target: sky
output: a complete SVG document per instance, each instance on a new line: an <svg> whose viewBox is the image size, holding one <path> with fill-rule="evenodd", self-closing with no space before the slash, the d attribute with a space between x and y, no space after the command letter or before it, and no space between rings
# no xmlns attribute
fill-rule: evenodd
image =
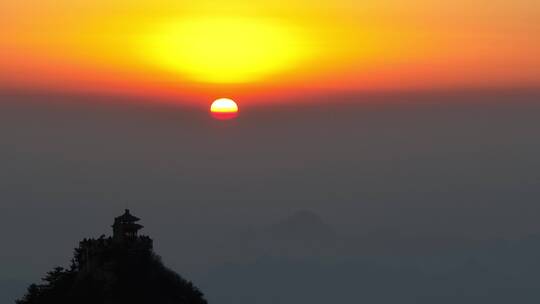
<svg viewBox="0 0 540 304"><path fill-rule="evenodd" d="M127 208L142 220L143 233L151 236L165 264L199 285L211 303L251 304L256 303L441 303L539 303L538 282L540 247L540 140L540 2L530 0L498 1L473 0L289 1L251 0L210 1L0 0L0 297L0 304L9 304L55 265L67 266L74 248L82 238L111 234L111 222ZM236 99L240 112L233 120L215 120L208 112L212 100L223 97Z"/></svg>
<svg viewBox="0 0 540 304"><path fill-rule="evenodd" d="M436 89L537 87L540 83L539 34L540 3L532 0L500 1L482 1L384 0L375 2L342 0L332 1L290 1L285 5L280 1L261 0L247 1L144 1L69 1L65 0L51 1L26 0L22 1L1 1L0 6L0 86L11 88L35 88L52 90L84 92L110 92L140 96L166 97L177 101L184 97L192 103L206 103L208 98L229 97L238 98L248 103L278 102L300 92L345 91L431 90Z"/></svg>

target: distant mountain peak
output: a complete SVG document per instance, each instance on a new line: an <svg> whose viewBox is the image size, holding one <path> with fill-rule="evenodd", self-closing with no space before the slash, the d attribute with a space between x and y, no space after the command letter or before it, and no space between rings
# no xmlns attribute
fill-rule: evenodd
<svg viewBox="0 0 540 304"><path fill-rule="evenodd" d="M273 237L277 239L288 240L306 241L334 239L336 234L332 227L326 223L320 215L310 210L299 210L290 215L271 227L271 233Z"/></svg>

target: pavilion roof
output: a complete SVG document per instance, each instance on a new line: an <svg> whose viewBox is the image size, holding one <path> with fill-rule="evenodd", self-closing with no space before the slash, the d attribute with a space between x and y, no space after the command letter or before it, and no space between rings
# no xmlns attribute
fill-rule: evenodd
<svg viewBox="0 0 540 304"><path fill-rule="evenodd" d="M122 222L135 222L140 220L139 218L132 215L130 213L129 209L125 209L125 213L124 214L120 216L115 218L115 220Z"/></svg>

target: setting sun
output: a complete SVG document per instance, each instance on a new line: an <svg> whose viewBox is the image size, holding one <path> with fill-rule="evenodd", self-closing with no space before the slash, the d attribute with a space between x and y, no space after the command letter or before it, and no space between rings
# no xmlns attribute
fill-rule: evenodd
<svg viewBox="0 0 540 304"><path fill-rule="evenodd" d="M214 101L210 107L210 111L213 117L219 119L228 119L235 118L238 114L238 106L234 100L227 98L221 98Z"/></svg>

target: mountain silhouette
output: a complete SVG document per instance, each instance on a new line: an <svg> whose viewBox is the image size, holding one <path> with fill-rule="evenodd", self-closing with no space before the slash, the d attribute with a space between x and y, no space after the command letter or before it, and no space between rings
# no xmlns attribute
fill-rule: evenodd
<svg viewBox="0 0 540 304"><path fill-rule="evenodd" d="M137 223L139 219L126 210L122 216L116 217L113 226L113 237L102 236L97 239L83 239L75 250L71 264L68 269L58 267L47 273L42 284L32 284L24 297L15 303L19 304L99 304L144 304L207 304L202 294L194 285L163 265L160 258L153 252L153 240L147 236L139 236L138 232L143 226Z"/></svg>
<svg viewBox="0 0 540 304"><path fill-rule="evenodd" d="M265 255L277 256L300 257L325 255L336 250L339 239L334 229L323 220L317 213L307 210L302 210L294 213L274 224L270 226L264 231L259 239L259 246L265 253Z"/></svg>
<svg viewBox="0 0 540 304"><path fill-rule="evenodd" d="M277 240L304 242L317 242L315 241L323 242L334 239L336 234L332 227L327 224L320 216L312 211L306 210L301 210L292 214L271 227L270 232L273 238Z"/></svg>

